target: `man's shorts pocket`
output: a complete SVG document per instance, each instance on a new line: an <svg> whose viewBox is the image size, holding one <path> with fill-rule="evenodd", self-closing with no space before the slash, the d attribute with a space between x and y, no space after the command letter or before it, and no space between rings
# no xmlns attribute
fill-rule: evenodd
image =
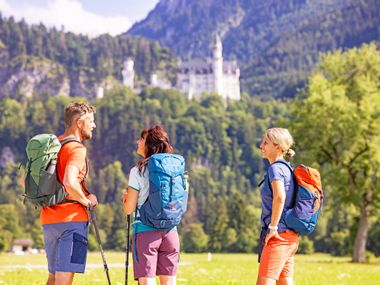
<svg viewBox="0 0 380 285"><path fill-rule="evenodd" d="M87 249L88 247L88 242L87 238L77 233L73 233L73 243L72 248L71 263L80 264L84 264L86 260Z"/></svg>

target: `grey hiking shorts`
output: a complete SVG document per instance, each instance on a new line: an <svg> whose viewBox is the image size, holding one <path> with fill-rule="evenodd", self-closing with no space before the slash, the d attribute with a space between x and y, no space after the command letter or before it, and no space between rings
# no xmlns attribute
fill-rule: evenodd
<svg viewBox="0 0 380 285"><path fill-rule="evenodd" d="M44 242L48 263L48 267L49 273L54 274L57 272L69 272L84 273L85 269L88 245L88 222L69 222L65 223L56 223L43 225Z"/></svg>

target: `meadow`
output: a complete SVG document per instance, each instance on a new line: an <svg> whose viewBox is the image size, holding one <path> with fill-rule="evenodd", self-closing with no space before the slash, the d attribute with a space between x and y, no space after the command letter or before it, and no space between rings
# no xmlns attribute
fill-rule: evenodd
<svg viewBox="0 0 380 285"><path fill-rule="evenodd" d="M196 285L247 285L255 284L258 269L257 254L213 254L210 262L206 254L182 254L179 267L177 284ZM350 257L333 257L323 254L316 254L312 255L296 255L295 285L380 285L380 258L374 259L368 264L356 264L350 263ZM43 254L19 256L3 252L0 256L0 285L22 285L45 284L47 275L46 260ZM100 253L93 252L88 255L88 267L85 274L76 274L73 284L107 284ZM125 253L106 252L106 257L110 270L112 284L120 285L124 284L125 273L124 269L125 263ZM129 284L138 284L133 279L133 269L129 267Z"/></svg>

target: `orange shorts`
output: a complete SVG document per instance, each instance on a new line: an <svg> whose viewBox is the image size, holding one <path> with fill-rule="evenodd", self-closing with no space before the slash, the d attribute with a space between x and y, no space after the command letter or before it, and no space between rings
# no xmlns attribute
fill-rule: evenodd
<svg viewBox="0 0 380 285"><path fill-rule="evenodd" d="M294 256L298 248L298 240L299 238L297 233L291 230L287 230L284 232L279 233L280 237L284 238L285 242L276 238L272 238L268 243L263 249L260 262L259 269L259 276L271 278L277 280L282 278L291 277L293 276L294 266Z"/></svg>

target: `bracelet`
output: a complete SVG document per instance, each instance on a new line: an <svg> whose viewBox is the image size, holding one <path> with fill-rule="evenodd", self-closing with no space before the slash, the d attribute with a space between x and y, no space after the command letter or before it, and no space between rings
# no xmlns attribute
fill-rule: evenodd
<svg viewBox="0 0 380 285"><path fill-rule="evenodd" d="M270 225L268 227L269 229L277 231L278 230L278 226L274 226Z"/></svg>

